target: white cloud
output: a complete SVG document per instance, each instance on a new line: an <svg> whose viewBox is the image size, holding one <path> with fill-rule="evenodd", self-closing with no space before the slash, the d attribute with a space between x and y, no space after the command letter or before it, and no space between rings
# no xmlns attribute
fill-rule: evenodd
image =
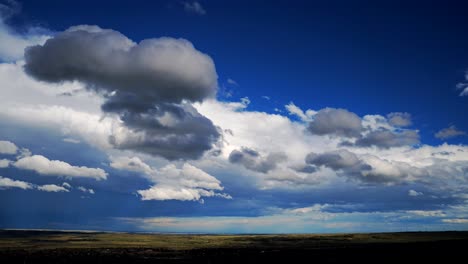
<svg viewBox="0 0 468 264"><path fill-rule="evenodd" d="M287 117L277 114L269 114L264 112L246 111L246 104L241 102L221 102L213 100L208 100L200 104L195 105L199 112L212 120L214 124L226 130L232 131L232 134L226 133L223 135L226 143L223 147L222 156L227 160L232 151L244 147L257 150L260 153L285 152L289 159L299 162L303 162L306 155L313 149L321 149L326 150L337 147L338 140L323 139L317 136L311 135L306 131L304 125L292 121Z"/></svg>
<svg viewBox="0 0 468 264"><path fill-rule="evenodd" d="M168 200L197 201L204 197L208 197L217 196L229 199L231 196L217 192L224 189L219 180L200 169L185 162L181 168L177 168L174 164L170 164L158 170L150 166L137 157L130 158L126 157L120 157L118 158L113 158L110 165L114 168L138 172L143 174L146 178L155 184L150 189L144 190L139 190L138 192L143 200Z"/></svg>
<svg viewBox="0 0 468 264"><path fill-rule="evenodd" d="M244 97L240 99L240 101L246 108L251 102L249 98L249 97Z"/></svg>
<svg viewBox="0 0 468 264"><path fill-rule="evenodd" d="M324 135L315 135L308 132L306 122L294 122L282 115L251 111L245 110L245 104L237 102L221 102L209 100L195 106L201 113L211 119L214 124L230 132L223 135L225 143L221 148L221 154L217 157L208 157L195 163L200 168L210 171L237 171L237 174L253 177L260 188L289 188L300 189L307 185L329 184L335 181L342 181L333 176L354 176L339 170L335 171L328 168L315 169L311 168L305 168L305 158L311 151L319 154L344 149L356 155L363 164L370 165L359 171L354 170L346 172L360 176L354 179L375 184L396 184L408 182L416 182L424 184L435 191L444 189L458 190L467 184L463 176L463 168L468 168L468 147L463 146L443 144L439 146L414 146L403 144L381 148L373 146L340 145L344 138ZM273 153L282 152L287 156L287 161L277 164L277 168L270 171L265 175L226 164L231 152L244 148L254 149L261 158ZM366 115L362 120L362 126L367 132L372 131L402 131L389 124L385 116L373 115ZM399 143L403 140L392 134L392 140ZM411 130L403 130L414 134L418 132ZM305 112L301 117L307 116ZM311 114L312 119L316 116Z"/></svg>
<svg viewBox="0 0 468 264"><path fill-rule="evenodd" d="M18 122L25 123L37 127L51 128L63 133L65 135L75 135L85 140L90 144L98 147L102 149L109 149L112 147L109 143L109 137L113 134L116 138L125 137L129 133L126 129L119 125L119 121L111 116L107 116L103 117L98 114L94 114L73 109L68 107L53 105L49 106L43 105L30 105L26 106L18 106L15 108L10 108L3 112L5 118Z"/></svg>
<svg viewBox="0 0 468 264"><path fill-rule="evenodd" d="M4 159L0 159L0 168L5 168L9 167L9 166L11 162L10 160Z"/></svg>
<svg viewBox="0 0 468 264"><path fill-rule="evenodd" d="M29 46L40 44L42 44L50 37L46 34L44 34L45 30L40 28L30 28L26 34L20 34L13 31L6 23L7 18L12 15L17 11L18 6L14 4L10 6L1 4L0 5L0 61L15 61L22 58L24 55L24 49Z"/></svg>
<svg viewBox="0 0 468 264"><path fill-rule="evenodd" d="M468 219L457 218L455 219L442 219L442 222L446 223L457 224L468 224Z"/></svg>
<svg viewBox="0 0 468 264"><path fill-rule="evenodd" d="M16 154L18 150L18 147L13 143L9 141L0 141L0 154Z"/></svg>
<svg viewBox="0 0 468 264"><path fill-rule="evenodd" d="M317 113L316 111L309 109L304 112L304 111L297 106L292 102L291 102L287 105L285 105L286 110L288 111L289 115L294 115L300 118L300 120L305 121L303 122L311 121L313 116Z"/></svg>
<svg viewBox="0 0 468 264"><path fill-rule="evenodd" d="M3 100L0 106L0 112L5 112L9 109L14 109L27 106L32 107L37 107L41 105L54 106L64 106L68 108L78 109L83 112L97 114L101 113L100 106L104 100L99 95L85 90L85 86L78 82L66 82L55 84L40 82L32 78L23 71L24 61L19 61L15 63L0 63L0 91L3 98L7 98L10 100Z"/></svg>
<svg viewBox="0 0 468 264"><path fill-rule="evenodd" d="M414 190L409 190L408 193L409 196L414 196L412 197L421 196L424 194L422 192L418 192Z"/></svg>
<svg viewBox="0 0 468 264"><path fill-rule="evenodd" d="M206 11L202 5L197 1L189 2L191 1L184 1L182 3L185 11L199 15L205 15L206 13Z"/></svg>
<svg viewBox="0 0 468 264"><path fill-rule="evenodd" d="M456 128L457 127L453 125L449 127L442 129L436 133L435 132L435 137L442 140L445 139L453 138L454 137L466 135L467 133Z"/></svg>
<svg viewBox="0 0 468 264"><path fill-rule="evenodd" d="M48 192L69 192L69 190L62 186L54 185L56 184L45 184L47 185L42 185L37 187L38 190Z"/></svg>
<svg viewBox="0 0 468 264"><path fill-rule="evenodd" d="M17 188L24 189L24 190L33 188L33 185L30 183L22 181L17 180L13 180L9 178L1 177L0 175L0 189Z"/></svg>
<svg viewBox="0 0 468 264"><path fill-rule="evenodd" d="M103 170L99 168L90 168L83 166L73 166L65 162L57 160L50 160L44 156L38 155L32 155L34 156L26 157L22 158L15 162L14 166L21 169L32 170L40 174L47 175L63 176L72 177L84 177L93 178L97 180L102 180L107 178L107 173Z"/></svg>
<svg viewBox="0 0 468 264"><path fill-rule="evenodd" d="M468 96L468 69L465 73L465 82L461 82L456 85L456 88L461 91L459 95L462 96Z"/></svg>
<svg viewBox="0 0 468 264"><path fill-rule="evenodd" d="M77 144L81 143L81 141L73 138L64 138L63 141L68 143Z"/></svg>
<svg viewBox="0 0 468 264"><path fill-rule="evenodd" d="M72 188L70 184L66 182L62 183L62 186L68 189L71 189Z"/></svg>
<svg viewBox="0 0 468 264"><path fill-rule="evenodd" d="M230 78L228 78L227 81L227 83L233 85L238 86L238 83L234 80Z"/></svg>
<svg viewBox="0 0 468 264"><path fill-rule="evenodd" d="M410 210L405 212L418 216L427 217L444 217L447 215L441 210Z"/></svg>
<svg viewBox="0 0 468 264"><path fill-rule="evenodd" d="M95 194L94 190L92 189L88 189L82 186L79 186L76 188L82 192L91 194Z"/></svg>

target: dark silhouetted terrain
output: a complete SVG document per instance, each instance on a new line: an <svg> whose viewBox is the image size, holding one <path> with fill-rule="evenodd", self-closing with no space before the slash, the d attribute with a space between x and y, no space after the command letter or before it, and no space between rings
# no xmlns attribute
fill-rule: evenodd
<svg viewBox="0 0 468 264"><path fill-rule="evenodd" d="M103 233L40 231L20 231L6 230L0 232L0 263L231 263L276 261L296 263L342 263L354 261L361 263L389 263L414 261L419 264L426 260L435 263L464 263L468 253L468 232L427 232L405 233L347 234L319 235L179 235L157 234Z"/></svg>

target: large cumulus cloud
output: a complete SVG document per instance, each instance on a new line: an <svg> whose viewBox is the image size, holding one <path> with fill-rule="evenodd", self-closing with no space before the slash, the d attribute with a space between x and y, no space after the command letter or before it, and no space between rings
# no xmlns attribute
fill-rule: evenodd
<svg viewBox="0 0 468 264"><path fill-rule="evenodd" d="M129 137L111 138L110 142L117 148L134 150L164 157L168 159L197 159L216 142L220 135L217 129L210 120L198 113L190 104L215 95L217 87L217 75L213 61L209 56L195 49L189 41L182 39L165 38L149 39L136 43L117 31L100 28L96 26L81 25L69 28L46 41L44 45L39 45L28 48L25 54L25 71L38 80L54 83L69 81L79 81L85 84L86 88L102 95L105 99L101 109L106 113L117 114L125 126L133 132Z"/></svg>

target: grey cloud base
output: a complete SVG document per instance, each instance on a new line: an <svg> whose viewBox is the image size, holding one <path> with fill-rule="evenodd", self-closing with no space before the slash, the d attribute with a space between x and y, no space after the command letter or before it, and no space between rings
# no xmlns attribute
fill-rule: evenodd
<svg viewBox="0 0 468 264"><path fill-rule="evenodd" d="M313 120L309 124L309 130L312 134L321 135L330 135L348 137L358 137L363 129L360 117L355 114L345 109L326 108L321 110L315 115Z"/></svg>
<svg viewBox="0 0 468 264"><path fill-rule="evenodd" d="M231 163L243 165L246 168L257 172L266 173L271 170L275 169L278 163L285 161L288 157L283 153L270 153L268 156L264 157L261 156L260 153L255 150L248 148L244 147L239 150L233 150L230 154L228 159Z"/></svg>
<svg viewBox="0 0 468 264"><path fill-rule="evenodd" d="M93 26L84 25L72 27L47 40L43 46L39 45L28 48L25 54L25 70L28 74L41 81L56 83L68 81L79 81L86 84L86 88L102 95L105 101L101 108L106 113L117 114L130 131L130 135L110 138L110 142L117 148L133 150L163 157L171 160L182 159L195 159L201 157L220 137L218 130L209 119L201 115L191 104L215 95L217 88L217 76L214 64L210 57L195 49L189 41L183 39L161 38L144 40L137 44L118 32Z"/></svg>
<svg viewBox="0 0 468 264"><path fill-rule="evenodd" d="M410 130L399 132L394 132L387 130L379 130L375 131L372 131L360 138L355 141L355 146L364 147L368 147L375 146L381 148L386 148L399 147L409 145L414 145L419 143L419 135L416 131Z"/></svg>

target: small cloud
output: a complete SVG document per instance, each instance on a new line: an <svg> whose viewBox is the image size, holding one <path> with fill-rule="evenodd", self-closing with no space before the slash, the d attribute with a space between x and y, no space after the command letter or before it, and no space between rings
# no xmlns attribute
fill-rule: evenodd
<svg viewBox="0 0 468 264"><path fill-rule="evenodd" d="M11 162L10 160L4 159L0 159L0 168L5 168L9 167L9 166Z"/></svg>
<svg viewBox="0 0 468 264"><path fill-rule="evenodd" d="M32 189L33 187L34 186L30 183L22 181L17 180L13 180L9 178L7 178L0 176L0 190L5 189L14 188L18 188L26 190L27 189Z"/></svg>
<svg viewBox="0 0 468 264"><path fill-rule="evenodd" d="M32 152L28 149L26 148L21 148L19 151L19 153L16 157L16 159L21 159L23 158L32 156Z"/></svg>
<svg viewBox="0 0 468 264"><path fill-rule="evenodd" d="M99 168L90 168L83 166L74 166L62 161L58 160L51 160L41 155L34 155L21 158L13 164L17 169L31 170L37 172L38 174L45 175L67 176L70 177L89 177L98 180L107 179L107 173L103 170Z"/></svg>
<svg viewBox="0 0 468 264"><path fill-rule="evenodd" d="M286 110L288 111L289 115L293 115L298 117L301 120L305 122L313 120L312 119L312 118L317 112L310 109L309 109L304 112L302 109L297 106L292 102L288 103L290 104L285 105Z"/></svg>
<svg viewBox="0 0 468 264"><path fill-rule="evenodd" d="M412 197L421 196L424 194L422 192L418 192L414 190L409 190L408 193L409 196L414 196Z"/></svg>
<svg viewBox="0 0 468 264"><path fill-rule="evenodd" d="M460 94L458 95L463 96L468 96L468 69L465 73L465 82L461 82L456 85L457 90L461 90Z"/></svg>
<svg viewBox="0 0 468 264"><path fill-rule="evenodd" d="M263 99L267 100L271 100L272 99L268 96L264 96L266 95L262 96Z"/></svg>
<svg viewBox="0 0 468 264"><path fill-rule="evenodd" d="M190 2L188 1L183 1L182 4L186 12L193 13L199 15L204 15L207 13L203 6L197 1Z"/></svg>
<svg viewBox="0 0 468 264"><path fill-rule="evenodd" d="M45 184L47 185L38 186L37 189L41 191L50 192L68 192L70 191L62 186L60 186L53 184Z"/></svg>
<svg viewBox="0 0 468 264"><path fill-rule="evenodd" d="M251 102L249 98L248 97L244 97L240 99L241 103L246 106L248 106Z"/></svg>
<svg viewBox="0 0 468 264"><path fill-rule="evenodd" d="M435 137L442 140L445 139L466 135L466 131L462 131L456 128L456 126L452 125L452 126L442 129L436 133L435 132Z"/></svg>
<svg viewBox="0 0 468 264"><path fill-rule="evenodd" d="M418 216L423 217L445 217L446 215L443 211L439 210L410 210L405 212L407 212L407 213Z"/></svg>
<svg viewBox="0 0 468 264"><path fill-rule="evenodd" d="M81 141L76 139L70 138L64 138L63 141L68 143L77 144L81 143Z"/></svg>
<svg viewBox="0 0 468 264"><path fill-rule="evenodd" d="M61 184L63 185L62 186L68 189L72 188L71 185L66 182L65 182Z"/></svg>
<svg viewBox="0 0 468 264"><path fill-rule="evenodd" d="M10 154L12 155L17 153L18 149L18 148L13 142L7 141L0 141L0 154Z"/></svg>
<svg viewBox="0 0 468 264"><path fill-rule="evenodd" d="M230 78L228 78L227 81L228 84L238 86L240 85L234 80Z"/></svg>
<svg viewBox="0 0 468 264"><path fill-rule="evenodd" d="M92 189L88 189L82 186L78 186L80 187L77 187L77 189L85 193L94 194L95 194L94 190Z"/></svg>
<svg viewBox="0 0 468 264"><path fill-rule="evenodd" d="M412 124L411 115L408 113L404 112L395 112L387 115L388 121L391 125L399 127L404 127L409 126Z"/></svg>

